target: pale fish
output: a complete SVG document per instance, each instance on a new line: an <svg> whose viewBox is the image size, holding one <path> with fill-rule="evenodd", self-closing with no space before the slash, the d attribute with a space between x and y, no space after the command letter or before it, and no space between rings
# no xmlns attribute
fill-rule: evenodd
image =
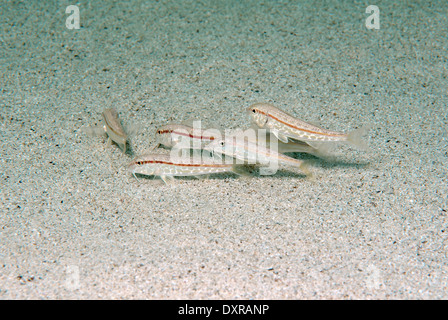
<svg viewBox="0 0 448 320"><path fill-rule="evenodd" d="M268 129L281 141L286 143L291 139L303 141L314 147L319 148L319 142L346 142L356 146L362 149L366 149L366 144L361 138L370 127L366 127L355 130L347 134L335 131L328 130L300 120L268 103L256 103L248 108L247 110L251 119L258 127Z"/></svg>
<svg viewBox="0 0 448 320"><path fill-rule="evenodd" d="M108 138L108 144L115 142L122 150L124 154L126 151L126 146L128 137L120 122L116 109L112 108L108 108L103 111L102 115L104 123L103 125L91 126L87 126L82 128L83 132L90 136L102 135L106 134Z"/></svg>
<svg viewBox="0 0 448 320"><path fill-rule="evenodd" d="M231 172L239 175L243 173L237 165L218 162L211 158L201 157L174 157L169 154L147 154L135 158L129 165L129 169L136 178L136 174L160 176L161 179L167 184L177 176L181 176L185 177L190 176L196 176L207 175L217 173L222 173Z"/></svg>
<svg viewBox="0 0 448 320"><path fill-rule="evenodd" d="M249 164L255 164L268 165L275 172L277 169L279 164L296 167L306 174L308 174L307 166L304 161L287 156L248 139L241 136L228 136L222 139L216 140L207 145L204 149L219 157L223 155L231 157Z"/></svg>

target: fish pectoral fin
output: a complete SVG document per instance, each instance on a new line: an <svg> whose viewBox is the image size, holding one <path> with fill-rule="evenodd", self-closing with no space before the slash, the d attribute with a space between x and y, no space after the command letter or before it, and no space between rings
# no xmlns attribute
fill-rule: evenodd
<svg viewBox="0 0 448 320"><path fill-rule="evenodd" d="M211 158L218 161L222 161L222 154L218 153L214 151L212 151L211 154Z"/></svg>
<svg viewBox="0 0 448 320"><path fill-rule="evenodd" d="M272 132L278 140L284 143L288 143L288 137L285 135L281 133L277 130L272 130Z"/></svg>
<svg viewBox="0 0 448 320"><path fill-rule="evenodd" d="M132 171L132 174L139 183L140 181L137 176L135 171Z"/></svg>

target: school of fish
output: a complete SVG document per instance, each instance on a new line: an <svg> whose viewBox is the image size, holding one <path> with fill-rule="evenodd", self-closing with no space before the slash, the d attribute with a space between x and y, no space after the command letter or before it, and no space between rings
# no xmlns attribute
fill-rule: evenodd
<svg viewBox="0 0 448 320"><path fill-rule="evenodd" d="M298 168L304 175L309 175L308 165L306 161L285 155L285 153L308 153L318 157L325 157L329 146L339 143L347 143L360 149L367 149L366 145L362 137L366 134L368 127L361 128L348 133L329 130L322 128L299 119L268 103L255 103L246 110L252 124L252 128L244 130L233 130L224 134L219 130L211 128L204 130L200 126L190 126L182 124L168 124L156 129L156 140L157 144L153 149L162 147L170 150L170 153L152 152L134 158L128 166L130 172L137 178L137 175L150 176L158 176L167 184L173 181L174 177L205 176L218 173L233 173L239 175L246 175L246 166L251 165L260 167L260 175L265 168L270 168L269 174L274 174L280 166ZM115 109L107 109L102 113L104 126L88 127L83 130L88 134L105 134L108 138L108 143L115 142L126 154L126 144L128 137L122 126Z"/></svg>

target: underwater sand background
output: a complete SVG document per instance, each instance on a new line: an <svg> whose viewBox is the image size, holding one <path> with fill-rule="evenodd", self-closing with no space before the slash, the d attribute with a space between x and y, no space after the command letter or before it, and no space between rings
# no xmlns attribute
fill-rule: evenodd
<svg viewBox="0 0 448 320"><path fill-rule="evenodd" d="M1 1L0 20L0 126L1 142L0 205L0 299L136 299L236 299L448 299L448 268L448 156L447 41L448 11L445 1L187 1L80 1L81 30L68 30L65 25L67 1ZM134 179L125 167L134 156L148 151L154 144L154 131L161 124L199 119L222 128L235 128L249 125L244 110L254 102L267 101L301 118L341 132L371 124L369 153L342 146L336 151L337 162L313 161L314 180L306 179L295 170L283 170L274 176L253 176L249 179L226 175L201 180L178 179L174 187L166 186L157 179ZM125 155L115 146L106 146L105 139L86 137L79 128L100 122L102 109L116 107L125 126L139 125L141 130L130 138L131 152ZM369 30L365 27L366 7L375 3L380 9L380 30Z"/></svg>

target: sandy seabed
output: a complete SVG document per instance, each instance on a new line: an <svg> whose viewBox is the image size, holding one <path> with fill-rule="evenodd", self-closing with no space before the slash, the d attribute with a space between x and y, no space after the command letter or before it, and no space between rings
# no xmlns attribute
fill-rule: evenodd
<svg viewBox="0 0 448 320"><path fill-rule="evenodd" d="M419 1L420 5L396 1L380 1L380 29L368 30L365 25L367 2L363 1L253 1L80 1L80 30L67 30L65 9L71 3L64 1L2 1L0 20L0 132L1 136L0 211L0 299L433 299L448 299L448 154L447 7L445 1ZM358 151L344 145L336 149L334 162L297 154L293 156L310 160L315 179L308 179L293 169L285 169L272 176L237 177L233 175L218 175L205 180L177 179L175 186L166 186L158 179L134 179L126 167L132 158L153 148L155 128L169 122L200 120L221 128L245 127L248 123L244 110L254 102L267 101L296 116L334 130L348 131L370 124L369 152ZM81 127L100 123L102 109L116 107L125 126L140 128L130 139L130 151L124 155L116 146L107 146L103 137L91 138L81 133Z"/></svg>

